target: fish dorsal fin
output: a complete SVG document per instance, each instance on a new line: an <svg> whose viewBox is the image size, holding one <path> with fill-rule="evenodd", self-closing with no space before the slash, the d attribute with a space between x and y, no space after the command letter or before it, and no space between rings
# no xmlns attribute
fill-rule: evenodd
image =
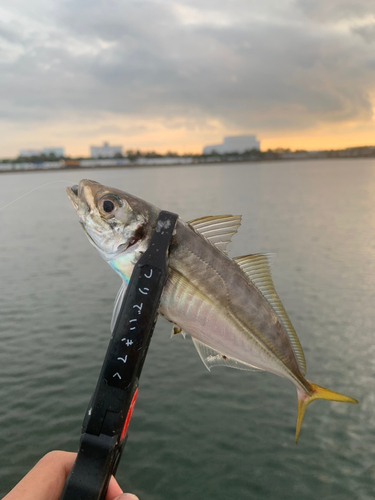
<svg viewBox="0 0 375 500"><path fill-rule="evenodd" d="M203 343L192 337L193 343L197 350L199 355L207 369L210 371L213 366L225 366L237 369L251 371L256 371L260 370L260 369L247 364L241 362L222 354L215 350L209 347Z"/></svg>
<svg viewBox="0 0 375 500"><path fill-rule="evenodd" d="M111 324L111 332L113 332L117 319L127 288L127 282L123 281L115 299L114 307L112 315Z"/></svg>
<svg viewBox="0 0 375 500"><path fill-rule="evenodd" d="M227 246L230 242L232 237L237 231L241 223L241 216L224 215L222 216L209 216L196 219L189 222L188 224L224 253L228 253Z"/></svg>
<svg viewBox="0 0 375 500"><path fill-rule="evenodd" d="M297 359L302 373L305 374L306 370L306 363L302 347L292 324L278 295L275 289L271 275L270 265L276 254L254 254L245 256L239 257L233 259L256 286L271 305L280 320L286 331Z"/></svg>

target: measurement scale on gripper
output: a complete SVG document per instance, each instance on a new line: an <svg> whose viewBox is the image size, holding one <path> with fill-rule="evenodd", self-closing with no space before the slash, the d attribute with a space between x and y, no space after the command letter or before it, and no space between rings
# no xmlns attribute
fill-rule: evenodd
<svg viewBox="0 0 375 500"><path fill-rule="evenodd" d="M167 278L168 268L167 261L169 247L178 216L170 212L161 211L148 248L136 264L122 301L98 382L84 419L79 451L75 463L67 480L60 500L104 500L111 475L115 474L126 441L128 424L137 398L139 379L156 321L161 294Z"/></svg>

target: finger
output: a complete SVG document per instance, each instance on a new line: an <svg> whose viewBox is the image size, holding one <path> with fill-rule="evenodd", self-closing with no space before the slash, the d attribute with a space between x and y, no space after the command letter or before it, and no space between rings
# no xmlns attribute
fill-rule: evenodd
<svg viewBox="0 0 375 500"><path fill-rule="evenodd" d="M113 500L139 500L139 499L136 495L129 493L124 493L114 498Z"/></svg>
<svg viewBox="0 0 375 500"><path fill-rule="evenodd" d="M118 484L115 478L112 476L110 481L105 499L106 500L113 500L121 495L123 492L119 485Z"/></svg>
<svg viewBox="0 0 375 500"><path fill-rule="evenodd" d="M59 500L66 480L75 461L76 457L76 453L60 451L52 451L43 457L34 467L11 491L3 500ZM113 476L111 478L105 500L112 500L117 496L122 495L122 490Z"/></svg>
<svg viewBox="0 0 375 500"><path fill-rule="evenodd" d="M35 466L15 487L3 500L59 500L66 479L74 463L76 457L75 453L59 451L53 451L44 456Z"/></svg>

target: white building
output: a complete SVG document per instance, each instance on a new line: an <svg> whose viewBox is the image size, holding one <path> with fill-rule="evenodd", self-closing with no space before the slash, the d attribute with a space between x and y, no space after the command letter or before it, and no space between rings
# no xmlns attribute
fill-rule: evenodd
<svg viewBox="0 0 375 500"><path fill-rule="evenodd" d="M39 156L42 154L42 150L30 149L26 149L24 150L20 150L19 155L21 157L26 157Z"/></svg>
<svg viewBox="0 0 375 500"><path fill-rule="evenodd" d="M221 153L230 153L234 152L239 153L243 153L248 150L255 149L260 149L260 142L256 140L256 136L252 135L244 135L240 136L233 136L225 137L222 144L204 146L203 150L203 154L210 154L214 152Z"/></svg>
<svg viewBox="0 0 375 500"><path fill-rule="evenodd" d="M110 146L108 142L104 142L103 146L91 146L90 148L91 158L112 158L116 156L117 154L121 154L122 156L122 146Z"/></svg>
<svg viewBox="0 0 375 500"><path fill-rule="evenodd" d="M60 147L52 147L50 148L43 148L43 151L41 152L47 156L53 153L56 158L63 157L64 157L64 148Z"/></svg>
<svg viewBox="0 0 375 500"><path fill-rule="evenodd" d="M54 148L32 149L30 149L20 150L19 155L21 157L27 157L40 156L43 154L47 156L52 153L58 158L59 157L63 157L64 155L64 148L58 147L54 147Z"/></svg>

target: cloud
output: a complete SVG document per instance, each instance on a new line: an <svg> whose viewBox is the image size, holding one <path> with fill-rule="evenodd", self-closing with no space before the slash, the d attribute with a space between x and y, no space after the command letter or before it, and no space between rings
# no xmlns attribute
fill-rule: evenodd
<svg viewBox="0 0 375 500"><path fill-rule="evenodd" d="M355 27L352 28L353 33L356 34L360 35L363 39L364 41L370 44L375 42L375 22L371 22L369 23L361 26Z"/></svg>
<svg viewBox="0 0 375 500"><path fill-rule="evenodd" d="M375 5L373 0L301 0L297 0L296 4L307 17L319 22L327 22L348 21L360 18L363 18L375 15Z"/></svg>
<svg viewBox="0 0 375 500"><path fill-rule="evenodd" d="M375 65L375 55L371 44L375 38L375 30L372 18L375 14L374 1L330 0L267 1L259 2L247 0L182 0L178 1L134 0L57 0L51 3L44 0L14 0L3 13L0 29L0 120L36 123L51 120L76 120L80 117L98 119L103 115L136 116L143 120L160 119L164 124L182 122L188 127L217 120L228 129L250 131L309 129L322 123L341 123L349 120L370 122L372 118L371 94L374 90L373 69ZM125 126L124 133L132 133Z"/></svg>

